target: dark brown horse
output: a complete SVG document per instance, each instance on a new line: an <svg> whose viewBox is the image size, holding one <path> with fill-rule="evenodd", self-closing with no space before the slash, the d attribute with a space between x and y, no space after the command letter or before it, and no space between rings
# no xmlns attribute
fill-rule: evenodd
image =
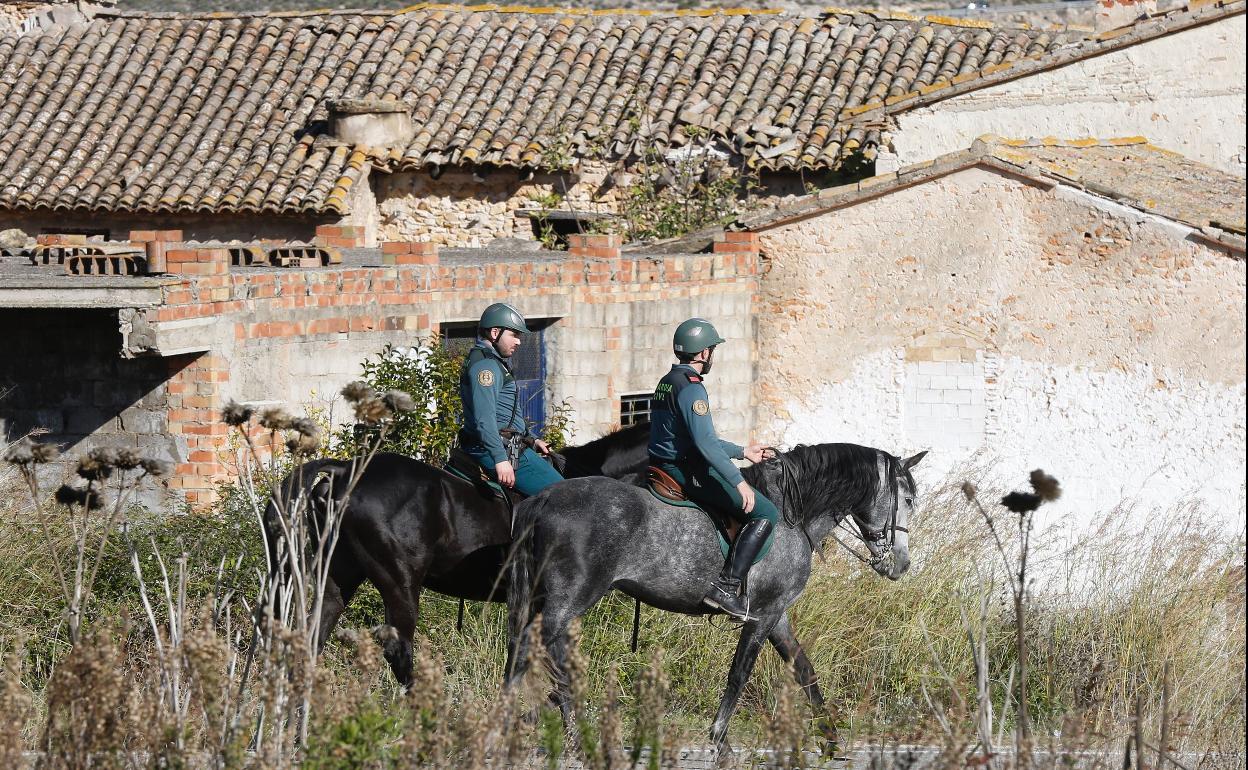
<svg viewBox="0 0 1248 770"><path fill-rule="evenodd" d="M501 602L506 596L504 564L511 541L511 505L483 487L421 461L394 453L377 453L360 476L344 507L353 461L325 459L305 463L284 479L278 487L280 498L269 500L264 517L266 541L275 584L280 584L282 537L293 528L282 520L303 511L314 532L323 528L330 495L342 514L319 615L319 639L323 645L361 584L368 579L383 598L387 624L397 629L398 639L385 642L384 652L398 682L411 684L411 646L423 587L460 599ZM590 443L565 449L557 459L567 477L599 476L626 477L644 470L647 460L648 425L641 425L617 431ZM301 493L306 499L305 506L294 503Z"/></svg>

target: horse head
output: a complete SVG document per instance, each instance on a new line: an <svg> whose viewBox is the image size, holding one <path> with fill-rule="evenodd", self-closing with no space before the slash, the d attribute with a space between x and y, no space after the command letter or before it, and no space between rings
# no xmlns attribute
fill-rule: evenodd
<svg viewBox="0 0 1248 770"><path fill-rule="evenodd" d="M911 471L928 452L924 451L903 460L881 451L877 453L878 492L865 509L852 511L861 538L871 555L866 561L879 574L891 580L898 580L908 570L910 563L908 548L909 525L916 498L916 487Z"/></svg>

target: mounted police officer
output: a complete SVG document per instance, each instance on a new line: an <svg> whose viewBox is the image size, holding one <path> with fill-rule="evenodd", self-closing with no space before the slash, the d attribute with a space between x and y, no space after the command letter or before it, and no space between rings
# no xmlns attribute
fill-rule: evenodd
<svg viewBox="0 0 1248 770"><path fill-rule="evenodd" d="M751 620L740 592L753 563L778 520L778 510L772 502L751 487L730 459L747 459L756 464L772 456L771 450L757 444L743 447L718 438L711 416L710 400L702 380L711 371L715 347L724 342L712 324L703 318L690 318L679 325L674 334L673 349L678 361L659 383L652 398L649 452L653 463L680 484L689 500L732 515L743 523L721 573L702 600L705 605L722 610L742 623Z"/></svg>
<svg viewBox="0 0 1248 770"><path fill-rule="evenodd" d="M459 437L461 448L478 462L492 479L529 497L561 479L561 475L537 454L548 455L550 450L540 438L530 435L523 418L518 388L508 361L522 342L520 335L529 332L525 319L517 309L505 303L495 303L485 309L478 326L478 339L467 355L462 368L459 387L462 404L462 425Z"/></svg>

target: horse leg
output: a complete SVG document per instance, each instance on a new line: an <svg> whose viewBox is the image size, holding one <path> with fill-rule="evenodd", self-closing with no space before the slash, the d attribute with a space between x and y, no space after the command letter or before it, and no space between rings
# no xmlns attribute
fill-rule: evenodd
<svg viewBox="0 0 1248 770"><path fill-rule="evenodd" d="M405 690L411 687L412 683L413 657L412 659L413 641L419 610L419 603L422 581L418 581L407 586L397 585L388 586L382 594L385 608L387 625L394 629L395 635L391 638L385 639L382 644L383 654L388 662L397 681Z"/></svg>
<svg viewBox="0 0 1248 770"><path fill-rule="evenodd" d="M793 667L794 674L797 682L808 698L816 715L816 726L824 741L823 750L826 756L835 755L839 748L839 739L836 725L837 717L835 708L827 705L820 689L814 668L793 631L786 612L767 637L785 662Z"/></svg>
<svg viewBox="0 0 1248 770"><path fill-rule="evenodd" d="M575 743L574 718L569 672L567 668L568 638L567 629L572 617L569 613L557 612L543 615L543 642L550 660L553 689L551 695L551 701L560 711L565 728Z"/></svg>
<svg viewBox="0 0 1248 770"><path fill-rule="evenodd" d="M736 708L741 692L751 673L762 647L777 619L773 617L744 625L739 640L729 672L727 684L714 722L711 728L710 736L720 761L725 760L731 751L728 745L727 736L729 721Z"/></svg>
<svg viewBox="0 0 1248 770"><path fill-rule="evenodd" d="M326 582L318 624L317 651L318 655L322 652L338 621L363 581L363 576L343 571L331 571Z"/></svg>

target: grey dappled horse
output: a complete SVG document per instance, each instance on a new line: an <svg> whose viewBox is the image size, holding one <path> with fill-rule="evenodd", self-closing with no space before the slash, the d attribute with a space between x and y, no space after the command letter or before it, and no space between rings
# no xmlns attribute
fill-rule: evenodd
<svg viewBox="0 0 1248 770"><path fill-rule="evenodd" d="M549 653L554 681L554 696L568 725L571 707L566 665L567 626L615 588L659 609L694 615L711 613L701 600L724 562L713 523L702 511L668 505L654 498L647 489L598 476L557 483L517 507L509 593L509 685L528 667L526 644L530 624L540 612L542 641ZM864 559L881 575L896 581L909 567L908 529L916 488L910 471L927 452L902 460L880 450L849 444L801 446L743 471L747 481L777 503L784 515L769 553L751 570L746 589L750 613L759 619L743 625L720 706L709 736L721 754L726 748L728 723L765 640L770 640L787 663L794 665L797 679L818 712L825 708L814 671L793 633L786 612L803 591L810 575L813 552L845 517L851 517L871 556ZM834 714L823 714L823 732L835 748Z"/></svg>

